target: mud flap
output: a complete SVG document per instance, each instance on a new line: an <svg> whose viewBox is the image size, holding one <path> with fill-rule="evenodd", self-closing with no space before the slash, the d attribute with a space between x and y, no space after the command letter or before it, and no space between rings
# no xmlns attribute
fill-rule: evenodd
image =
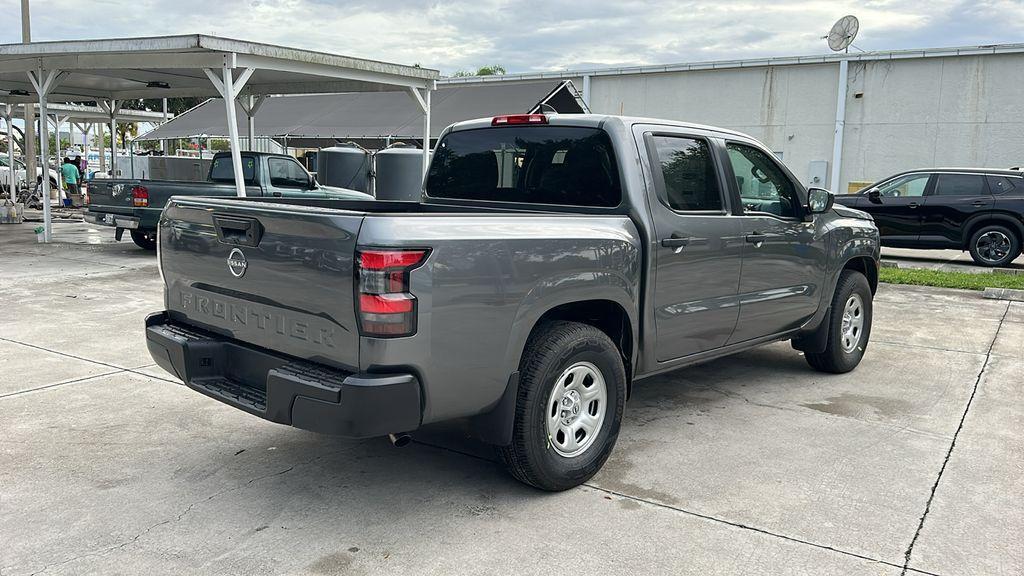
<svg viewBox="0 0 1024 576"><path fill-rule="evenodd" d="M831 323L831 306L829 306L816 328L808 332L804 332L792 340L791 344L794 349L808 353L812 353L819 354L825 351L828 343L829 331Z"/></svg>
<svg viewBox="0 0 1024 576"><path fill-rule="evenodd" d="M117 227L115 231L115 240L117 241L121 241L123 236L124 230L126 229L119 227Z"/></svg>
<svg viewBox="0 0 1024 576"><path fill-rule="evenodd" d="M515 371L510 376L505 391L496 406L490 411L472 418L472 427L481 440L489 444L500 446L505 446L511 443L515 416L516 405L518 397L519 372Z"/></svg>

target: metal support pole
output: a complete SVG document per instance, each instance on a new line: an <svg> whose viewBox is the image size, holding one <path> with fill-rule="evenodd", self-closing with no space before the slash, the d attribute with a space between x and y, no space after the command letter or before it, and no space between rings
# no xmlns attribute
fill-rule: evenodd
<svg viewBox="0 0 1024 576"><path fill-rule="evenodd" d="M60 131L62 122L60 117L55 114L53 118L55 137L55 156L57 172L57 198L59 206L63 206L64 192L64 185L62 168L63 164L63 160L60 137Z"/></svg>
<svg viewBox="0 0 1024 576"><path fill-rule="evenodd" d="M35 176L37 164L36 152L35 109L32 103L24 103L24 144L23 153L26 166L26 183L31 188L35 183ZM28 0L21 0L22 42L26 44L31 43L30 5Z"/></svg>
<svg viewBox="0 0 1024 576"><path fill-rule="evenodd" d="M9 173L8 184L9 198L14 202L17 198L17 181L14 148L13 115L13 109L12 105L8 103L5 107L5 116L8 146L8 159Z"/></svg>
<svg viewBox="0 0 1024 576"><path fill-rule="evenodd" d="M168 119L168 105L167 98L162 98L162 122L166 123ZM167 155L167 139L161 141L161 149L164 155Z"/></svg>
<svg viewBox="0 0 1024 576"><path fill-rule="evenodd" d="M245 197L246 193L241 161L239 137L235 107L236 94L232 69L225 66L222 70L222 95L225 105L228 126L230 147L237 197Z"/></svg>
<svg viewBox="0 0 1024 576"><path fill-rule="evenodd" d="M588 109L591 108L591 76L589 74L582 76L583 83L582 94L582 98L584 102Z"/></svg>
<svg viewBox="0 0 1024 576"><path fill-rule="evenodd" d="M40 67L35 75L28 71L28 76L38 95L40 111L40 140L41 156L43 161L42 184L42 195L44 223L44 242L50 242L52 238L52 222L50 200L50 185L47 164L49 154L47 120L47 95L53 84L57 74L57 70L51 70L44 80L44 72Z"/></svg>
<svg viewBox="0 0 1024 576"><path fill-rule="evenodd" d="M429 167L430 157L430 153L431 101L431 90L427 89L424 93L425 108L424 115L424 126L423 155L423 173L426 174Z"/></svg>
<svg viewBox="0 0 1024 576"><path fill-rule="evenodd" d="M95 128L96 128L95 132L98 139L99 159L99 171L103 173L107 173L107 165L105 151L105 147L103 142L104 136L104 124L101 122L96 124Z"/></svg>
<svg viewBox="0 0 1024 576"><path fill-rule="evenodd" d="M248 148L249 152L255 150L255 97L251 95L247 97L248 103L246 108L247 120Z"/></svg>
<svg viewBox="0 0 1024 576"><path fill-rule="evenodd" d="M829 186L834 193L841 194L840 185L845 119L845 115L848 85L848 60L843 59L839 64L839 76L837 90L837 99L831 176Z"/></svg>
<svg viewBox="0 0 1024 576"><path fill-rule="evenodd" d="M109 103L110 124L111 142L111 161L110 174L113 178L117 176L117 158L116 154L117 150L117 121L116 117L118 110L118 102L112 99Z"/></svg>

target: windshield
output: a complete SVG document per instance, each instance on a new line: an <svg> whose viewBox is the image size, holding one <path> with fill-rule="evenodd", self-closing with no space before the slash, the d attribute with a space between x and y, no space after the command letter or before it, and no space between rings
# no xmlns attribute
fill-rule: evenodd
<svg viewBox="0 0 1024 576"><path fill-rule="evenodd" d="M458 131L450 133L437 144L425 186L427 197L450 199L596 207L613 207L620 204L621 188L613 151L609 137L601 130L593 128L556 126L518 126Z"/></svg>

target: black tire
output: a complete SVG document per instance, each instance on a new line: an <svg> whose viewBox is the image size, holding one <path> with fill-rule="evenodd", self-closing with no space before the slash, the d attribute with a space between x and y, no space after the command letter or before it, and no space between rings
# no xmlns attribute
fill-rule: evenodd
<svg viewBox="0 0 1024 576"><path fill-rule="evenodd" d="M857 271L848 269L841 272L832 300L828 333L828 340L825 350L820 353L806 353L805 358L809 365L817 370L830 373L846 373L857 367L865 352L870 338L873 310L872 294L869 283L863 274ZM844 313L848 303L857 295L860 301L860 317L862 321L861 327L856 334L856 340L844 341ZM852 347L847 345L852 342Z"/></svg>
<svg viewBox="0 0 1024 576"><path fill-rule="evenodd" d="M155 232L148 232L136 230L130 230L131 237L134 243L141 248L151 251L155 251L157 244Z"/></svg>
<svg viewBox="0 0 1024 576"><path fill-rule="evenodd" d="M616 443L624 408L627 381L621 354L609 336L592 326L574 322L558 321L541 326L530 338L520 364L520 375L512 443L497 450L509 473L522 482L544 490L561 491L577 486L591 478L604 464ZM549 408L553 416L562 404L558 402L548 406L555 387L563 373L582 363L597 369L605 384L604 416L598 431L578 455L564 456L552 442L547 427Z"/></svg>
<svg viewBox="0 0 1024 576"><path fill-rule="evenodd" d="M972 236L968 247L972 258L979 265L989 267L998 267L1007 265L1021 254L1021 241L1017 234L1003 225L993 224L981 227Z"/></svg>

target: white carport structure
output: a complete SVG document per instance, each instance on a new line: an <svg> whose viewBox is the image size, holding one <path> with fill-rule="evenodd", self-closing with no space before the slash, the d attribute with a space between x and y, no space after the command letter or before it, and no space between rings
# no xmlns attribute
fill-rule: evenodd
<svg viewBox="0 0 1024 576"><path fill-rule="evenodd" d="M423 112L425 127L430 125L430 96L439 74L434 70L257 43L199 35L161 37L67 41L0 45L0 90L6 90L11 98L32 99L18 95L33 91L38 99L39 115L46 117L48 102L96 101L109 113L112 133L116 133L116 115L123 100L185 96L222 98L224 102L238 197L245 195L235 106L238 102L253 123L263 97L267 95L389 91L407 91ZM46 122L42 122L41 147L44 160L49 156ZM51 235L49 203L44 201L44 218L47 242ZM429 143L424 148L424 170L429 159ZM44 198L49 198L49 181L44 177Z"/></svg>
<svg viewBox="0 0 1024 576"><path fill-rule="evenodd" d="M61 156L59 133L62 125L67 122L73 130L76 126L83 134L87 134L93 125L97 124L101 127L111 119L108 111L101 107L77 104L50 104L48 108L49 116L47 120L53 124L55 133L59 136L55 139L58 148L55 155L59 160ZM8 100L12 97L0 95L0 118L6 122L6 135L8 142L13 142L13 129L12 119L25 117L25 107L30 104L21 104ZM115 121L134 123L143 122L158 124L172 117L161 112L127 109L122 108L115 116ZM13 146L8 146L9 165L14 166L14 155ZM9 175L10 179L9 186L15 186L15 170L10 170ZM88 138L86 138L83 152L87 154L89 150ZM74 146L74 137L70 142Z"/></svg>

